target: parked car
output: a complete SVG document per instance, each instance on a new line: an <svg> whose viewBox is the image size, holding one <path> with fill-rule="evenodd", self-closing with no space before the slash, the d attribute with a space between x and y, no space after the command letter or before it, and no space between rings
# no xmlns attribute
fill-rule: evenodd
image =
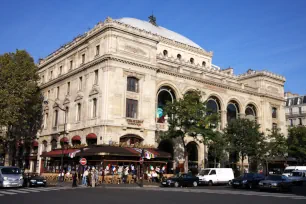
<svg viewBox="0 0 306 204"><path fill-rule="evenodd" d="M162 181L161 185L165 187L169 187L173 186L175 187L186 186L191 186L195 187L198 186L199 182L199 178L190 174L180 174L182 175L177 175L169 178Z"/></svg>
<svg viewBox="0 0 306 204"><path fill-rule="evenodd" d="M299 170L306 170L306 166L289 166L287 167L286 167L282 175L289 177L291 175L292 171Z"/></svg>
<svg viewBox="0 0 306 204"><path fill-rule="evenodd" d="M292 183L292 181L287 177L283 175L270 175L266 177L265 180L260 181L259 183L259 187L261 191L264 190L272 190L283 191L288 190L286 191L291 191Z"/></svg>
<svg viewBox="0 0 306 204"><path fill-rule="evenodd" d="M303 185L304 182L306 182L306 170L294 170L296 171L292 171L291 176L287 177L293 182L294 185Z"/></svg>
<svg viewBox="0 0 306 204"><path fill-rule="evenodd" d="M234 180L234 174L232 169L230 168L205 168L207 169L202 169L198 175L197 176L199 179L199 184L206 184L210 185L219 184L230 184L232 180L233 178Z"/></svg>
<svg viewBox="0 0 306 204"><path fill-rule="evenodd" d="M251 173L246 173L232 180L231 184L233 188L246 188L250 189L255 188L258 186L259 182L265 179L265 176L263 174Z"/></svg>
<svg viewBox="0 0 306 204"><path fill-rule="evenodd" d="M25 181L23 185L23 186L28 187L34 187L41 186L45 187L47 186L47 182L45 178L41 176L37 175L33 174L35 175L29 175L25 176Z"/></svg>
<svg viewBox="0 0 306 204"><path fill-rule="evenodd" d="M0 166L0 187L22 187L23 183L23 177L20 168L16 167Z"/></svg>

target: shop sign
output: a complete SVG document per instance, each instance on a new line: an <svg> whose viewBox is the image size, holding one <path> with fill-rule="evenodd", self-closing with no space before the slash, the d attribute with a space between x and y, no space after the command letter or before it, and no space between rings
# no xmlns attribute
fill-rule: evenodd
<svg viewBox="0 0 306 204"><path fill-rule="evenodd" d="M86 158L81 158L79 162L80 164L84 166L85 164L86 166L87 162Z"/></svg>
<svg viewBox="0 0 306 204"><path fill-rule="evenodd" d="M126 119L128 124L131 125L137 126L141 126L144 120L129 119Z"/></svg>

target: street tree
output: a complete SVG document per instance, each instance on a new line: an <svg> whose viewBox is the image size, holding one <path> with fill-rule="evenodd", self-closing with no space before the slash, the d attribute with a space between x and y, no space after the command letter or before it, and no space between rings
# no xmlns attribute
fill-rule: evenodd
<svg viewBox="0 0 306 204"><path fill-rule="evenodd" d="M258 150L259 146L263 139L263 135L264 134L259 131L260 126L256 121L243 118L237 118L237 119L229 121L226 128L224 130L224 137L228 144L228 149L230 154L233 154L237 157L235 158L236 162L240 159L241 163L241 167L240 169L242 173L244 169L244 161L248 155L250 157L256 155L256 151Z"/></svg>
<svg viewBox="0 0 306 204"><path fill-rule="evenodd" d="M294 157L298 160L299 164L304 164L306 159L306 127L304 126L295 126L297 127L292 127L288 129L288 152L290 156Z"/></svg>
<svg viewBox="0 0 306 204"><path fill-rule="evenodd" d="M168 102L165 107L165 113L168 117L168 131L161 133L162 139L174 139L179 138L183 144L184 154L184 168L186 173L188 170L188 154L186 140L185 142L186 137L191 137L198 141L206 143L212 139L215 135L215 129L218 124L219 118L219 114L209 112L206 106L206 102L202 101L202 96L200 91L193 91L186 94L181 98L173 102Z"/></svg>
<svg viewBox="0 0 306 204"><path fill-rule="evenodd" d="M226 149L227 151L227 143L222 133L218 131L216 133L215 131L215 136L211 138L207 145L209 150L209 158L212 158L214 163L214 167L217 167L217 163L220 162L221 164L221 162L226 160L228 155L227 154Z"/></svg>
<svg viewBox="0 0 306 204"><path fill-rule="evenodd" d="M37 132L41 128L42 114L42 103L43 99L38 86L39 77L37 73L38 69L34 62L33 58L24 50L16 50L16 53L6 53L0 56L0 127L5 130L5 134L2 138L6 153L10 155L11 160L17 160L16 154L18 153L18 150L30 144L35 137Z"/></svg>

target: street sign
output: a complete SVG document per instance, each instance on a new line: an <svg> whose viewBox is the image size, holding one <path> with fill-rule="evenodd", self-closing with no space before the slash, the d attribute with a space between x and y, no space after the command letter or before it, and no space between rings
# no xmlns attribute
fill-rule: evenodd
<svg viewBox="0 0 306 204"><path fill-rule="evenodd" d="M86 158L81 158L79 162L80 164L84 166L85 164L86 166L87 162Z"/></svg>
<svg viewBox="0 0 306 204"><path fill-rule="evenodd" d="M143 159L144 158L140 157L139 162L141 164L143 164Z"/></svg>

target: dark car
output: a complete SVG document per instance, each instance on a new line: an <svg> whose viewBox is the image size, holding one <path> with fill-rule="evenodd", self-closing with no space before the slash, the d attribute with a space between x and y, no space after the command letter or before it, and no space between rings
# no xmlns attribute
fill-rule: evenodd
<svg viewBox="0 0 306 204"><path fill-rule="evenodd" d="M232 180L231 184L233 188L245 188L252 189L257 187L259 182L265 179L265 176L263 174L251 173L246 173Z"/></svg>
<svg viewBox="0 0 306 204"><path fill-rule="evenodd" d="M166 187L167 186L172 186L176 187L183 186L191 186L195 187L198 186L199 182L199 178L190 174L180 174L182 175L177 175L173 177L163 180L161 184Z"/></svg>
<svg viewBox="0 0 306 204"><path fill-rule="evenodd" d="M260 190L268 190L285 191L291 191L292 183L292 181L287 177L283 175L270 175L266 177L265 180L263 180L259 182L259 186Z"/></svg>
<svg viewBox="0 0 306 204"><path fill-rule="evenodd" d="M45 178L38 175L25 175L24 178L24 187L32 187L41 186L45 187L47 186L47 182Z"/></svg>

